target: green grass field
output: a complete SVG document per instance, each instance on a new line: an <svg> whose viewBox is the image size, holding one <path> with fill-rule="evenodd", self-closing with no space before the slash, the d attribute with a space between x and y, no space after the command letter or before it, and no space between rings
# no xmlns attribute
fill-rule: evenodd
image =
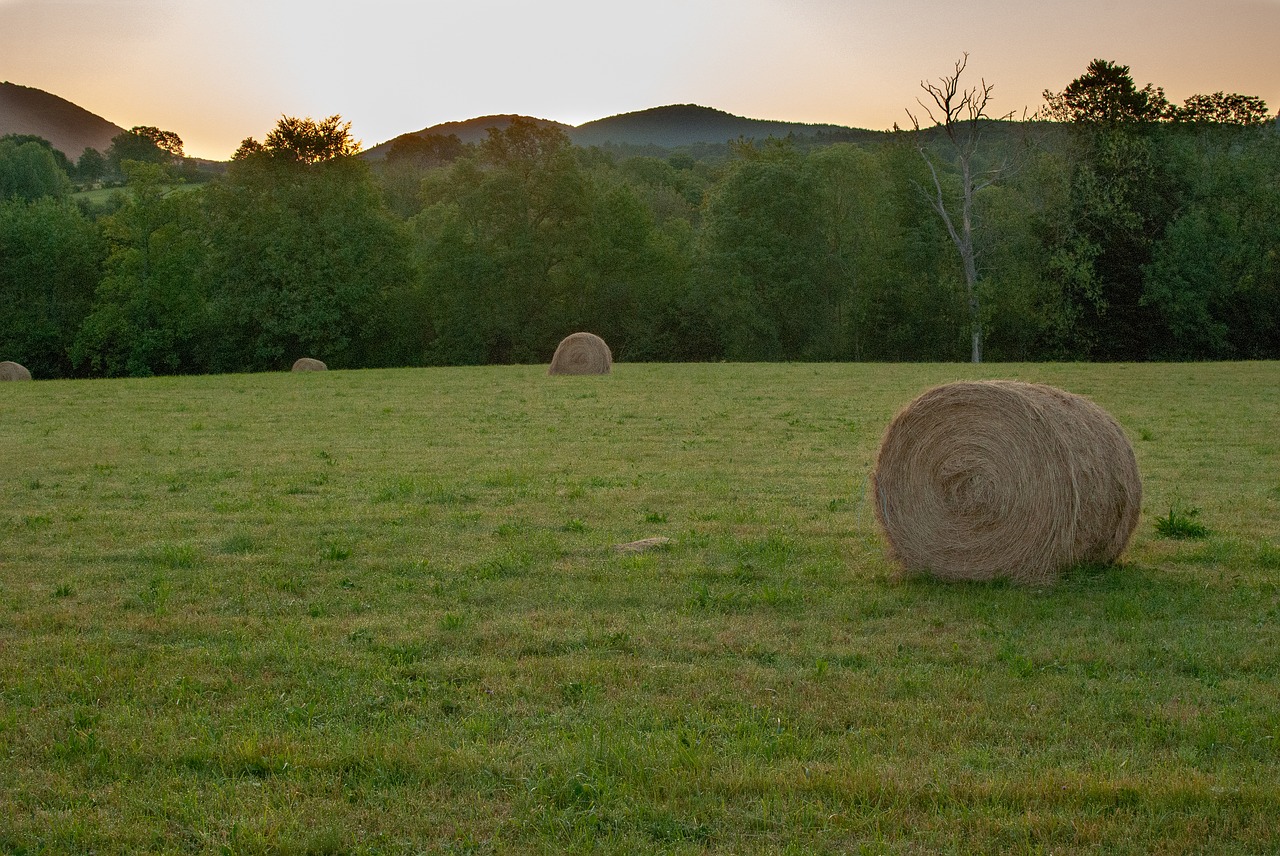
<svg viewBox="0 0 1280 856"><path fill-rule="evenodd" d="M131 198L133 191L128 187L104 187L77 191L70 196L73 201L86 204L92 207L102 208L114 205L117 197L126 199ZM189 192L199 187L199 184L178 184L168 186L164 191L164 195Z"/></svg>
<svg viewBox="0 0 1280 856"><path fill-rule="evenodd" d="M1277 853L1280 835L1280 364L1172 365L620 365L607 377L547 377L543 366L0 383L0 852L455 853ZM895 411L932 384L973 376L1047 382L1090 397L1115 415L1134 443L1146 488L1141 522L1121 566L1076 570L1048 590L899 578L887 561L866 490L878 439ZM1157 520L1197 510L1207 538L1162 537ZM624 556L613 545L655 535L673 539L665 549Z"/></svg>

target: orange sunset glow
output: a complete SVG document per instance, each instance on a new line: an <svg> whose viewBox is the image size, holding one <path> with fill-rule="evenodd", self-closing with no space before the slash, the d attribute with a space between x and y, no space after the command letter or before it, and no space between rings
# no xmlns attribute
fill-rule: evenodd
<svg viewBox="0 0 1280 856"><path fill-rule="evenodd" d="M1061 89L1096 56L1129 65L1137 82L1160 85L1175 102L1197 92L1241 92L1280 106L1279 2L1275 0L1082 2L1074 4L1021 4L998 0L954 4L931 0L740 0L670 0L628 5L562 0L536 4L491 0L463 4L374 0L360 5L236 0L100 0L93 2L0 0L0 79L52 92L123 126L154 125L178 132L191 155L225 160L245 136L264 134L280 115L343 115L366 146L437 123L496 113L519 113L573 124L664 104L696 103L756 118L888 128L914 106L920 80L946 73L962 52L970 53L970 73L993 84L999 112L1035 111L1045 89Z"/></svg>

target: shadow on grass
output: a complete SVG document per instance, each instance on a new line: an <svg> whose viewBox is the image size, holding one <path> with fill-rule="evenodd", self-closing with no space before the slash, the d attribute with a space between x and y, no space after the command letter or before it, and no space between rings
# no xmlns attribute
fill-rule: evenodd
<svg viewBox="0 0 1280 856"><path fill-rule="evenodd" d="M887 590L917 605L968 606L981 610L998 605L1009 607L1021 606L1046 616L1100 610L1110 618L1137 620L1203 619L1207 602L1219 598L1223 592L1209 593L1207 588L1220 588L1219 584L1248 588L1245 582L1188 573L1169 572L1138 563L1117 563L1108 565L1082 564L1066 569L1055 585L1027 586L1003 580L980 582L942 580L926 575L903 576L889 583Z"/></svg>

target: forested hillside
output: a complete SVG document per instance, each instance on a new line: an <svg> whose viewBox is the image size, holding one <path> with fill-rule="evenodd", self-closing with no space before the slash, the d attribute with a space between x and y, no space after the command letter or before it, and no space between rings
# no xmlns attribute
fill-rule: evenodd
<svg viewBox="0 0 1280 856"><path fill-rule="evenodd" d="M47 140L71 160L78 159L85 149L106 150L112 138L125 130L104 118L50 93L6 81L0 84L0 135L37 135Z"/></svg>
<svg viewBox="0 0 1280 856"><path fill-rule="evenodd" d="M700 105L685 104L667 106L608 117L583 124L569 130L572 143L582 146L653 146L672 148L702 144L717 144L741 138L762 140L771 137L779 138L822 135L826 138L871 139L880 135L876 132L864 131L833 125L815 125L745 118Z"/></svg>
<svg viewBox="0 0 1280 856"><path fill-rule="evenodd" d="M616 115L574 126L528 117L509 115L486 116L460 122L448 122L432 126L377 145L361 153L361 157L373 161L382 160L393 147L414 146L437 137L456 137L461 143L479 143L486 139L489 130L504 130L515 118L531 121L540 126L556 127L565 132L572 144L582 147L600 147L617 156L653 155L666 156L676 148L699 159L724 159L730 142L746 139L790 138L807 146L824 145L834 142L871 142L880 140L884 133L833 125L819 125L750 119L707 107L687 104L666 106Z"/></svg>
<svg viewBox="0 0 1280 856"><path fill-rule="evenodd" d="M276 370L306 354L336 367L546 362L563 335L582 329L602 335L622 361L759 360L962 360L970 358L971 320L961 259L934 204L934 188L948 200L962 188L958 159L945 134L902 132L859 143L740 142L707 161L677 149L646 157L575 145L563 129L517 118L476 144L440 134L400 138L377 163L354 157L347 126L336 117L322 122L286 119L261 142L247 140L225 175L198 186L181 185L181 150L114 160L128 187L105 206L76 202L64 166L35 140L0 140L0 357L25 364L36 377ZM1054 96L1037 122L977 124L972 167L992 180L977 184L973 214L983 356L987 360L1155 360L1280 358L1280 135L1262 105L1219 94L1175 108L1132 83L1124 67L1103 63Z"/></svg>

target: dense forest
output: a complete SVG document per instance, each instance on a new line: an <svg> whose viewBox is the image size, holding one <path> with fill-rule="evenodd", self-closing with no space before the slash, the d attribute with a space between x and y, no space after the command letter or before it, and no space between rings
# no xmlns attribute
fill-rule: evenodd
<svg viewBox="0 0 1280 856"><path fill-rule="evenodd" d="M221 176L194 170L173 132L139 127L73 163L39 138L0 138L0 359L20 361L38 378L279 370L305 355L342 367L547 362L561 337L582 329L602 335L620 361L951 361L968 359L979 334L987 361L1280 359L1280 133L1260 99L1219 93L1171 105L1156 86L1137 87L1125 66L1096 60L1029 121L956 113L959 139L945 125L926 125L863 143L773 139L640 155L573 145L562 129L519 119L475 145L450 137L408 135L393 142L383 160L364 160L342 119L283 119L262 141L246 140ZM970 193L973 271L968 272L944 211L957 215ZM123 187L104 201L89 201L74 188L107 180ZM954 105L966 105L957 65Z"/></svg>

